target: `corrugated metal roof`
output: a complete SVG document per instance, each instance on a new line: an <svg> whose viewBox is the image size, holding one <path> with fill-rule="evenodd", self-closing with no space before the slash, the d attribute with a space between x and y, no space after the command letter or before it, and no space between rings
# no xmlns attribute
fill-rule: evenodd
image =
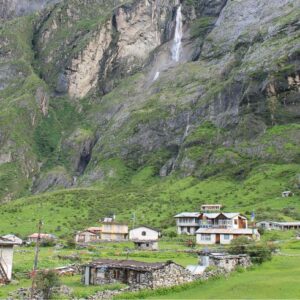
<svg viewBox="0 0 300 300"><path fill-rule="evenodd" d="M209 234L251 234L253 233L253 229L250 228L246 229L232 229L214 228L201 228L196 231L196 233L202 234L200 233ZM254 229L254 233L256 234L258 233L257 229Z"/></svg>
<svg viewBox="0 0 300 300"><path fill-rule="evenodd" d="M196 217L196 218L200 216L200 213L196 212L183 212L179 214L178 213L175 217L174 215L175 218L184 217Z"/></svg>

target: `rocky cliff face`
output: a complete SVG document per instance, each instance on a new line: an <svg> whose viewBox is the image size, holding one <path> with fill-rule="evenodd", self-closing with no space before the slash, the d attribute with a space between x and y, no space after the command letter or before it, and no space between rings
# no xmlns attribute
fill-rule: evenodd
<svg viewBox="0 0 300 300"><path fill-rule="evenodd" d="M47 7L56 3L60 2L60 0L1 0L0 3L0 18L3 19L10 19L15 17L27 15L37 11L39 11Z"/></svg>
<svg viewBox="0 0 300 300"><path fill-rule="evenodd" d="M33 190L40 192L57 186L88 185L98 181L121 177L125 168L130 173L148 166L153 167L157 176L166 176L174 174L204 178L224 172L235 178L244 178L255 164L268 162L285 163L299 162L300 72L299 56L300 0L245 0L241 1L209 0L190 1L160 0L113 1L91 0L87 1L69 0L46 9L31 23L33 30L30 41L31 53L27 59L34 73L40 76L40 83L34 91L37 115L31 114L31 121L39 151L32 150L31 160L37 166L27 177L37 176ZM23 74L12 64L1 66L2 90L7 92L13 77L28 78L30 73ZM1 44L5 50L1 52L1 60L15 59L14 48L9 46L9 35L2 35ZM13 161L11 152L4 150L1 157L6 165ZM35 10L45 6L46 2L40 1L38 6L25 6ZM173 51L176 45L179 55L175 60ZM41 85L48 88L47 93L41 93ZM9 16L7 9L2 3L1 9ZM65 116L59 115L59 109L63 109ZM69 111L73 112L73 117L66 117Z"/></svg>

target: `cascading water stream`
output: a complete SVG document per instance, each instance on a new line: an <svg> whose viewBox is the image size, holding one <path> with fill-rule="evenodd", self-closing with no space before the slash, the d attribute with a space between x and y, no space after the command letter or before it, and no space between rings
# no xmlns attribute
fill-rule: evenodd
<svg viewBox="0 0 300 300"><path fill-rule="evenodd" d="M172 60L176 61L177 63L180 59L180 56L182 48L182 47L183 27L181 5L179 5L178 9L177 7L176 18L176 23L175 32L172 50Z"/></svg>

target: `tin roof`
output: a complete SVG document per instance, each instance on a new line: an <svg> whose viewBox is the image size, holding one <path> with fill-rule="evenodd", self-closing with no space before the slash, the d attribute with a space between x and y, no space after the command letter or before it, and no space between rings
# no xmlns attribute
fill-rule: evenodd
<svg viewBox="0 0 300 300"><path fill-rule="evenodd" d="M196 218L200 216L200 213L196 212L182 212L182 213L175 215L174 218L187 217L192 217Z"/></svg>
<svg viewBox="0 0 300 300"><path fill-rule="evenodd" d="M50 234L40 233L40 238L43 238L48 239L46 238L52 239L56 237L52 234ZM38 238L39 233L38 235L38 233L34 233L30 235L29 234L28 238Z"/></svg>
<svg viewBox="0 0 300 300"><path fill-rule="evenodd" d="M155 231L159 233L160 233L160 230L156 228L144 225L140 225L140 226L135 227L130 230L130 231L141 228L145 228L149 229L153 231Z"/></svg>
<svg viewBox="0 0 300 300"><path fill-rule="evenodd" d="M135 270L140 271L148 271L157 270L162 268L174 262L171 261L151 263L132 260L122 260L104 259L100 259L95 261L94 261L86 265L87 266L95 268L118 268Z"/></svg>
<svg viewBox="0 0 300 300"><path fill-rule="evenodd" d="M250 235L253 233L253 229L249 228L241 229L236 229L230 228L232 229L214 228L201 228L196 231L197 234L205 233L203 234L245 234ZM256 234L258 233L257 229L254 229L254 233Z"/></svg>

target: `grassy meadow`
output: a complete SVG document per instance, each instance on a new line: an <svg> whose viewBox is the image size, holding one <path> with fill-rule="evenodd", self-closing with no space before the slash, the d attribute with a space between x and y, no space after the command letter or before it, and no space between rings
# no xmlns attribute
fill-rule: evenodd
<svg viewBox="0 0 300 300"><path fill-rule="evenodd" d="M137 293L124 293L116 298L121 299L133 298L158 299L215 299L218 290L218 298L229 299L253 298L258 299L293 299L299 294L300 272L300 241L295 239L295 231L281 232L273 231L265 233L262 237L264 241L272 241L276 240L281 252L273 257L272 261L253 267L246 271L238 271L225 278L212 279L206 282L198 282L169 289L162 289L155 291L144 291ZM185 251L191 249L186 246L186 238L180 238L168 239L164 238L159 243L160 251L143 251L135 250L132 242L112 243L107 242L93 245L83 249L74 249L50 247L41 247L39 255L39 269L46 269L75 264L82 264L99 258L132 259L141 261L152 262L172 260L181 265L197 264L198 258L196 254ZM34 246L16 247L14 257L13 280L11 284L0 288L0 299L8 298L9 294L21 287L30 287L31 281L27 275L32 269L34 258ZM107 288L112 289L120 288L120 285L104 286L94 286L86 287L82 284L80 275L73 276L61 276L61 283L71 289L73 298L85 298ZM62 295L57 295L54 299L64 299ZM68 256L76 256L76 260L68 259Z"/></svg>

